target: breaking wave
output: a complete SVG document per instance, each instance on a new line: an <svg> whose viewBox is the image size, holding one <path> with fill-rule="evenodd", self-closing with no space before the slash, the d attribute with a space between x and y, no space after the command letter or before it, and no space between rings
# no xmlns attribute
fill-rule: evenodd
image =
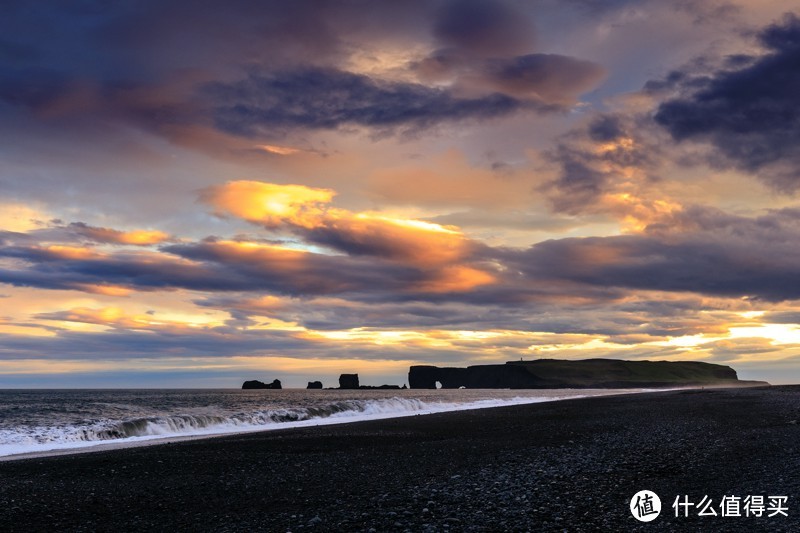
<svg viewBox="0 0 800 533"><path fill-rule="evenodd" d="M251 412L225 413L180 414L123 419L104 419L78 425L17 427L12 429L0 429L0 457L15 454L85 447L112 442L133 442L157 438L226 434L233 433L387 418L526 403L533 403L557 399L542 397L523 397L462 402L427 402L413 398L392 397L377 399L357 399L336 401L320 406L265 409Z"/></svg>

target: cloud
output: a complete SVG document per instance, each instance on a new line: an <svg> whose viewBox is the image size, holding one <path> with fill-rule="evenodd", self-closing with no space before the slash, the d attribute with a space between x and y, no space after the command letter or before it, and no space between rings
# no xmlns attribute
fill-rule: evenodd
<svg viewBox="0 0 800 533"><path fill-rule="evenodd" d="M7 202L0 202L0 231L9 232L25 232L40 227L49 218L47 215L32 207L21 203Z"/></svg>
<svg viewBox="0 0 800 533"><path fill-rule="evenodd" d="M1 282L15 286L77 291L114 296L126 296L134 292L170 291L181 289L212 292L262 291L299 297L332 294L349 294L353 297L370 294L379 299L425 297L426 293L442 295L472 290L477 286L493 283L491 271L472 265L469 258L440 262L453 250L433 254L433 263L426 257L412 257L408 254L422 253L422 244L412 250L406 248L398 252L392 243L380 244L378 239L392 235L372 232L368 238L376 241L368 246L374 254L378 246L388 254L387 258L314 253L262 242L230 241L215 239L171 244L154 251L101 251L80 246L55 244L11 243L0 249L0 278ZM397 252L401 260L394 261ZM351 237L347 246L353 246Z"/></svg>
<svg viewBox="0 0 800 533"><path fill-rule="evenodd" d="M566 105L573 104L579 95L595 87L605 75L605 69L595 63L557 54L540 54L524 55L505 60L492 61L484 66L486 79L493 86L505 93L519 97L535 98L544 102Z"/></svg>
<svg viewBox="0 0 800 533"><path fill-rule="evenodd" d="M298 185L281 185L249 181L234 181L204 190L201 194L201 200L210 205L219 213L230 214L270 229L283 229L302 237L305 241L354 256L372 256L421 267L447 267L469 257L474 245L455 228L417 220L402 219L372 212L354 212L329 206L334 194L332 190L312 188ZM466 269L452 271L464 279ZM480 278L485 282L489 278L469 275L477 282Z"/></svg>
<svg viewBox="0 0 800 533"><path fill-rule="evenodd" d="M527 249L492 247L466 238L457 228L370 212L353 212L332 206L333 190L237 180L203 191L203 200L221 213L238 216L274 232L288 232L300 239L301 250L266 242L210 238L199 241L180 241L152 251L90 247L71 242L36 242L37 229L22 238L12 235L0 250L3 261L0 278L11 285L74 290L120 296L139 291L187 289L214 292L258 291L301 297L345 295L356 300L454 302L469 304L521 306L547 302L563 306L619 302L635 290L706 294L712 296L782 301L800 298L792 280L800 264L797 236L800 232L800 211L793 209L774 210L757 217L737 216L710 207L690 206L666 212L634 234L608 237L571 238L541 242ZM325 248L322 252L308 251L309 244Z"/></svg>
<svg viewBox="0 0 800 533"><path fill-rule="evenodd" d="M473 54L490 57L521 53L531 50L535 43L535 29L527 13L514 9L511 3L500 1L472 0L452 0L444 3L437 14L433 29L434 35L443 46L456 48Z"/></svg>
<svg viewBox="0 0 800 533"><path fill-rule="evenodd" d="M324 214L326 209L325 205L331 202L335 194L334 190L314 188L301 185L286 185L241 180L207 188L200 192L200 201L212 206L218 216L233 215L253 223L276 229L285 223L301 227L313 226Z"/></svg>
<svg viewBox="0 0 800 533"><path fill-rule="evenodd" d="M664 150L659 138L647 126L649 122L636 113L598 113L560 138L554 147L543 154L556 176L540 187L556 212L572 215L609 215L620 221L625 232L638 232L681 209L680 203L665 195L659 176L664 160Z"/></svg>
<svg viewBox="0 0 800 533"><path fill-rule="evenodd" d="M465 55L458 51L446 49L436 51L428 57L412 63L411 67L422 82L451 86L453 93L478 97L489 94L501 94L514 99L522 104L521 108L535 109L541 111L563 111L575 105L580 95L596 87L606 77L606 70L596 63L558 54L533 53L516 56L486 58L478 56Z"/></svg>
<svg viewBox="0 0 800 533"><path fill-rule="evenodd" d="M634 235L553 240L537 244L511 261L531 279L568 281L593 287L607 286L629 289L686 292L731 297L744 297L775 301L800 299L800 288L792 281L800 264L798 249L800 218L796 210L780 210L755 218L734 216L712 208L693 207L676 212L662 224L652 225L643 235Z"/></svg>
<svg viewBox="0 0 800 533"><path fill-rule="evenodd" d="M471 98L458 97L446 89L410 83L379 80L363 75L331 68L307 67L293 70L252 72L242 80L229 83L217 82L209 83L203 91L213 102L213 115L216 126L222 130L236 135L247 136L263 135L271 131L298 128L333 129L350 126L384 129L396 128L415 129L430 127L442 122L494 118L536 106L501 93L489 94Z"/></svg>
<svg viewBox="0 0 800 533"><path fill-rule="evenodd" d="M386 291L400 290L414 280L415 273L412 269L386 264L376 264L374 260L342 256L319 254L258 243L214 240L208 240L201 242L172 245L164 248L165 251L205 266L223 276L233 283L221 283L216 290L259 290L294 296L349 293L365 291L379 287Z"/></svg>
<svg viewBox="0 0 800 533"><path fill-rule="evenodd" d="M84 223L76 222L67 226L67 230L87 239L101 243L128 245L145 246L163 243L171 238L168 234L157 230L142 230L124 231L107 228L96 227L90 226Z"/></svg>
<svg viewBox="0 0 800 533"><path fill-rule="evenodd" d="M371 134L415 134L442 124L484 121L531 111L560 111L573 104L576 96L597 84L602 68L567 56L533 52L534 25L527 10L512 2L471 0L430 3L414 1L382 5L366 2L295 1L234 1L224 9L179 0L170 3L112 4L90 9L74 9L51 1L38 10L13 1L13 15L0 28L3 38L0 60L0 101L6 105L1 114L31 129L40 125L65 135L99 137L115 128L118 136L132 127L183 145L226 153L224 148L242 150L237 141L258 137L257 146L280 147L286 135L309 130L367 129ZM413 73L414 66L441 49L460 56L464 71L458 84L433 83ZM402 59L382 60L383 49L400 50ZM365 68L365 57L383 68Z"/></svg>
<svg viewBox="0 0 800 533"><path fill-rule="evenodd" d="M709 73L688 69L676 71L664 80L649 84L650 91L676 90L679 95L660 104L654 116L655 121L669 132L676 141L705 141L719 151L725 162L756 176L777 190L791 192L800 187L800 150L796 141L800 136L800 47L800 18L788 13L780 22L768 26L757 35L760 43L767 51L759 56L731 56L726 64Z"/></svg>
<svg viewBox="0 0 800 533"><path fill-rule="evenodd" d="M605 69L598 64L563 55L535 51L536 33L530 13L511 2L478 0L451 0L443 4L434 23L433 34L439 46L426 57L411 63L411 68L423 82L453 87L456 94L478 95L496 92L530 103L537 103L544 110L566 109L575 104L579 95L595 87L605 76Z"/></svg>
<svg viewBox="0 0 800 533"><path fill-rule="evenodd" d="M214 327L222 324L206 319L199 322L195 321L181 321L165 319L147 313L139 314L133 314L119 307L90 308L86 307L77 307L72 309L36 314L34 318L47 321L78 323L97 325L123 330L158 331L171 332L176 333L180 331L187 333L193 329Z"/></svg>

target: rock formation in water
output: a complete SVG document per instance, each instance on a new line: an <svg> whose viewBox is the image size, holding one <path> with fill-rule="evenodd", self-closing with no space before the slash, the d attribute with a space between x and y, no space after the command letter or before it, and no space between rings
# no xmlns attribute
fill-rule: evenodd
<svg viewBox="0 0 800 533"><path fill-rule="evenodd" d="M409 373L409 386L413 389L437 389L437 384L443 388L501 388L524 389L573 388L649 388L703 385L767 385L765 382L740 381L735 371L728 366L699 362L639 361L592 359L575 361L567 360L544 359L532 361L514 361L504 364L471 366L464 368L421 365L411 367Z"/></svg>
<svg viewBox="0 0 800 533"><path fill-rule="evenodd" d="M339 378L339 389L359 389L359 379L358 374L341 374Z"/></svg>
<svg viewBox="0 0 800 533"><path fill-rule="evenodd" d="M310 381L309 383L308 381L307 389L322 389L323 387L322 383L319 381Z"/></svg>
<svg viewBox="0 0 800 533"><path fill-rule="evenodd" d="M339 389L358 389L362 390L383 389L387 389L398 390L402 388L406 388L405 385L402 387L398 385L393 385L385 384L378 386L364 385L360 385L358 374L341 374L339 378Z"/></svg>
<svg viewBox="0 0 800 533"><path fill-rule="evenodd" d="M260 381L256 380L245 381L242 386L242 389L282 389L282 385L280 380L276 379L271 383L267 384Z"/></svg>

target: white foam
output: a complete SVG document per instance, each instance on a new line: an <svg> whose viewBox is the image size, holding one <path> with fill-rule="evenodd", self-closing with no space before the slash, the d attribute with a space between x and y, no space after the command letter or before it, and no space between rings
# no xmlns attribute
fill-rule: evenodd
<svg viewBox="0 0 800 533"><path fill-rule="evenodd" d="M188 414L123 421L104 421L86 426L36 427L0 430L0 458L11 458L16 455L47 454L47 452L80 451L97 447L106 447L110 443L125 445L139 445L171 438L202 437L299 427L327 425L447 412L527 404L613 394L648 392L643 389L629 390L569 390L551 391L541 396L523 396L500 399L486 399L463 402L423 401L419 399L395 397L388 398L335 401L323 407L273 409L232 415L200 414Z"/></svg>

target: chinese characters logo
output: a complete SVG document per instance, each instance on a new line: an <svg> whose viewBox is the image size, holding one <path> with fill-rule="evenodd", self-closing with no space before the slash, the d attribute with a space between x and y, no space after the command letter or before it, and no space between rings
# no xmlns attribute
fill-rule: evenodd
<svg viewBox="0 0 800 533"><path fill-rule="evenodd" d="M636 519L642 522L649 522L655 519L659 514L661 510L661 501L657 494L648 490L641 490L634 495L630 503L630 508L631 512Z"/></svg>

